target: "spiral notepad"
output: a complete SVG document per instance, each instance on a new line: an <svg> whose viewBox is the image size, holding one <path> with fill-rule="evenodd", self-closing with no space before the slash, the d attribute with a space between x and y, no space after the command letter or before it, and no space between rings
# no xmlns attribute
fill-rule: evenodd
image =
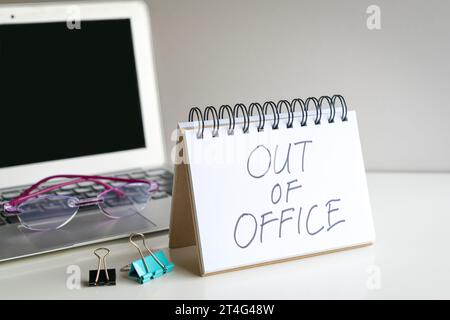
<svg viewBox="0 0 450 320"><path fill-rule="evenodd" d="M364 166L355 111L347 111L346 102L341 95L317 98L282 100L278 102L226 105L220 107L192 108L188 114L189 122L179 124L179 141L177 151L170 232L170 246L174 248L195 245L198 251L200 274L204 275L366 245L373 243L375 238Z"/></svg>

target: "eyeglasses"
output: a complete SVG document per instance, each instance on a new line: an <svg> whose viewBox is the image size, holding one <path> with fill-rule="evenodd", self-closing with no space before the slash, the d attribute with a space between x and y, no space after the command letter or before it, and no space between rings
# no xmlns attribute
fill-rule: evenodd
<svg viewBox="0 0 450 320"><path fill-rule="evenodd" d="M3 204L5 216L16 216L23 227L31 230L40 231L56 230L64 226L73 219L81 207L97 205L108 218L114 219L118 219L139 213L144 209L151 198L151 194L158 189L158 185L154 181L100 176L70 175L57 175L45 178L39 181L24 191L17 197ZM72 196L50 194L48 193L71 185L88 181L103 187L96 189L105 189L96 196L84 199ZM62 179L62 178L71 180L42 188L42 184L54 179ZM110 186L105 180L113 182Z"/></svg>

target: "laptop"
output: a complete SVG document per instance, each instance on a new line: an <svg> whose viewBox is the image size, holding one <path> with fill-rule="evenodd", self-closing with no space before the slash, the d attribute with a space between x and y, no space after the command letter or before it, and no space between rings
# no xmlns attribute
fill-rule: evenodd
<svg viewBox="0 0 450 320"><path fill-rule="evenodd" d="M166 161L152 49L150 20L147 6L140 1L21 4L0 6L0 117L1 121L0 184L0 203L15 197L28 186L45 177L58 174L98 174L130 178L155 180L160 187L141 214L116 220L108 219L95 207L80 211L70 223L55 231L32 231L22 227L17 218L7 217L0 210L0 262L129 236L132 232L149 233L168 229L172 186L172 174ZM92 196L97 191L94 184L84 183L63 191L80 198Z"/></svg>

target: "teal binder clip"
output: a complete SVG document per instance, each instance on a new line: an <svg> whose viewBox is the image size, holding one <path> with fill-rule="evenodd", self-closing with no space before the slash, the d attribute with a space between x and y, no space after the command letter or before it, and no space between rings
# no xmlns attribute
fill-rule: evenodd
<svg viewBox="0 0 450 320"><path fill-rule="evenodd" d="M131 234L129 239L130 243L138 249L141 258L131 263L130 268L128 274L129 277L137 281L138 283L143 284L151 280L159 277L167 273L172 271L174 267L173 263L168 261L162 250L160 250L153 252L148 248L145 242L145 238L143 234L137 233ZM142 237L143 245L148 250L149 255L145 256L137 244L132 239L137 236Z"/></svg>

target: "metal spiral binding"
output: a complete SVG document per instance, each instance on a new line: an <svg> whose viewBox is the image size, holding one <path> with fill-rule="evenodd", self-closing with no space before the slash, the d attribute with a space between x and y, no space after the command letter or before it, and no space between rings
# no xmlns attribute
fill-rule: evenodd
<svg viewBox="0 0 450 320"><path fill-rule="evenodd" d="M234 119L238 118L239 112L239 110L241 110L244 118L244 122L243 131L244 133L248 133L249 127L249 117L247 108L244 104L238 103L240 104L236 104L233 110L233 115ZM235 128L235 120L233 126L233 132Z"/></svg>
<svg viewBox="0 0 450 320"><path fill-rule="evenodd" d="M197 134L197 138L201 139L202 137L203 139L204 127L204 123L203 116L201 110L197 107L192 107L189 112L188 121L191 122L193 121L194 112L197 117L199 124L199 126Z"/></svg>
<svg viewBox="0 0 450 320"><path fill-rule="evenodd" d="M263 112L263 110L260 104L256 102L257 103L254 103L250 104L249 109L249 116L253 116L253 111L256 106L259 118L259 122L257 130L259 132L264 130L265 122L265 116Z"/></svg>
<svg viewBox="0 0 450 320"><path fill-rule="evenodd" d="M249 132L250 120L256 110L259 120L257 130L259 132L264 130L268 113L270 108L273 114L272 129L275 130L279 128L280 116L284 108L287 112L288 116L286 127L291 129L294 125L296 107L301 113L301 117L300 126L306 126L308 122L308 113L311 103L314 105L315 113L314 125L320 125L322 120L322 111L324 103L328 104L329 114L327 121L331 124L335 122L337 102L338 102L342 112L340 117L342 122L347 121L347 106L345 100L342 95L336 94L332 96L322 96L318 99L314 97L308 97L305 101L299 98L294 99L290 102L286 100L281 100L276 103L272 101L268 101L262 104L255 102L251 103L248 108L244 104L240 103L236 104L233 108L228 105L222 105L218 110L212 106L208 106L203 112L197 107L192 107L189 112L188 122L193 122L195 116L198 122L197 138L202 139L204 135L205 123L212 117L213 124L212 137L218 137L220 125L220 121L224 119L226 111L228 118L228 135L233 135L236 125L236 120L241 114L243 118L243 124L242 129L244 134Z"/></svg>
<svg viewBox="0 0 450 320"><path fill-rule="evenodd" d="M217 137L218 136L219 126L219 120L218 116L217 111L213 106L208 106L204 111L204 120L209 120L209 115L211 112L213 119L213 128L212 135L213 137Z"/></svg>
<svg viewBox="0 0 450 320"><path fill-rule="evenodd" d="M328 119L329 124L334 122L335 114L335 107L333 103L331 98L328 96L321 96L318 101L319 105L319 109L322 110L322 103L325 101L327 101L328 105L329 105L330 115Z"/></svg>
<svg viewBox="0 0 450 320"><path fill-rule="evenodd" d="M277 105L272 101L268 101L263 104L263 110L265 115L267 115L268 107L270 106L274 117L272 127L273 131L274 130L278 129L279 123L279 113L277 110Z"/></svg>
<svg viewBox="0 0 450 320"><path fill-rule="evenodd" d="M228 135L233 135L234 133L235 122L235 118L233 115L233 109L228 105L222 105L219 109L218 116L219 114L219 119L223 119L224 117L224 112L226 109L228 116L229 120Z"/></svg>

